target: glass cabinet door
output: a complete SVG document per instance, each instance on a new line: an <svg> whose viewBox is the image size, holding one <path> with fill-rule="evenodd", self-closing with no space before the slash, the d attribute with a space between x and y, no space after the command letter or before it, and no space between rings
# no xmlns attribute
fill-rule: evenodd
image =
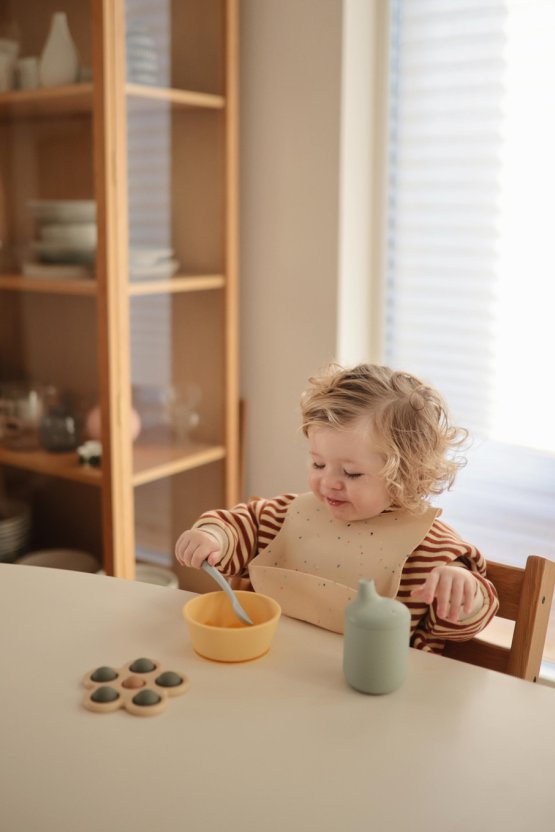
<svg viewBox="0 0 555 832"><path fill-rule="evenodd" d="M137 565L171 568L175 538L204 510L238 500L239 464L237 368L236 233L237 153L236 0L67 0L62 9L52 0L0 0L0 560L13 561L36 550L68 549L87 555L89 568L132 579ZM175 573L181 584L196 587L197 574Z"/></svg>
<svg viewBox="0 0 555 832"><path fill-rule="evenodd" d="M134 537L138 571L146 565L173 567L173 549L177 536L205 509L227 505L231 496L225 474L237 451L229 441L229 418L233 419L234 369L230 361L230 321L228 310L234 289L228 250L229 239L228 168L230 164L229 79L226 69L227 43L225 35L228 4L219 0L163 1L125 0L125 59L128 250L131 428L137 434L133 445ZM179 571L181 584L195 587L206 578L192 570Z"/></svg>
<svg viewBox="0 0 555 832"><path fill-rule="evenodd" d="M87 3L68 0L63 7L49 0L37 3L32 0L0 1L0 561L12 562L24 556L44 565L65 565L95 571L102 565L103 541L101 514L102 479L99 469L80 465L77 450L83 440L86 415L98 401L96 245L97 233L93 141L91 13Z"/></svg>

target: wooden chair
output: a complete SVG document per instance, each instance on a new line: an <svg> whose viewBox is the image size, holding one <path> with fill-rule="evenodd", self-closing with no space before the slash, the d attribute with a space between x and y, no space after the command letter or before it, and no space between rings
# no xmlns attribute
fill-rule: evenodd
<svg viewBox="0 0 555 832"><path fill-rule="evenodd" d="M444 655L531 681L536 682L539 675L555 585L555 562L539 556L529 556L524 568L487 561L487 577L497 589L500 605L495 621L500 618L515 622L510 648L486 641L487 632L466 642L447 642Z"/></svg>

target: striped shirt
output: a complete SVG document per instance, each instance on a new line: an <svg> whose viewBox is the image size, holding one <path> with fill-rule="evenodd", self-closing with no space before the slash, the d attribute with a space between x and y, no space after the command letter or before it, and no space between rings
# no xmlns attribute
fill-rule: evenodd
<svg viewBox="0 0 555 832"><path fill-rule="evenodd" d="M456 532L436 518L422 542L408 557L403 568L397 599L407 606L411 614L411 645L425 651L441 653L446 640L464 641L476 636L491 620L499 607L495 588L486 578L486 564L484 558L476 548L462 540ZM223 556L217 568L227 576L243 576L247 574L248 564L272 542L283 525L289 506L297 495L289 493L270 499L253 498L228 510L214 510L204 513L195 524L195 528L206 526L217 527L223 544ZM434 568L454 563L470 570L478 582L484 603L475 614L456 623L438 617L435 600L431 605L410 599L410 592L423 583Z"/></svg>

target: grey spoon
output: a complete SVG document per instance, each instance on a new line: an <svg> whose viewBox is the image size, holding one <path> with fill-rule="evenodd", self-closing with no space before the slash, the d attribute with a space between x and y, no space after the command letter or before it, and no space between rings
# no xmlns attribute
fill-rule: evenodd
<svg viewBox="0 0 555 832"><path fill-rule="evenodd" d="M240 620L249 625L253 625L253 622L239 602L233 590L229 584L219 571L212 566L205 560L202 564L201 568L209 574L219 585L228 596L231 602L234 611Z"/></svg>

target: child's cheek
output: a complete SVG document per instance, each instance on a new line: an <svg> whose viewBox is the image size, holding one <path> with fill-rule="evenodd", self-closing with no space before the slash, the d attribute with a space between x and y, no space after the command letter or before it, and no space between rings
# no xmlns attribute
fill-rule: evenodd
<svg viewBox="0 0 555 832"><path fill-rule="evenodd" d="M310 488L313 493L319 493L319 479L318 472L311 470L308 477L308 483Z"/></svg>

